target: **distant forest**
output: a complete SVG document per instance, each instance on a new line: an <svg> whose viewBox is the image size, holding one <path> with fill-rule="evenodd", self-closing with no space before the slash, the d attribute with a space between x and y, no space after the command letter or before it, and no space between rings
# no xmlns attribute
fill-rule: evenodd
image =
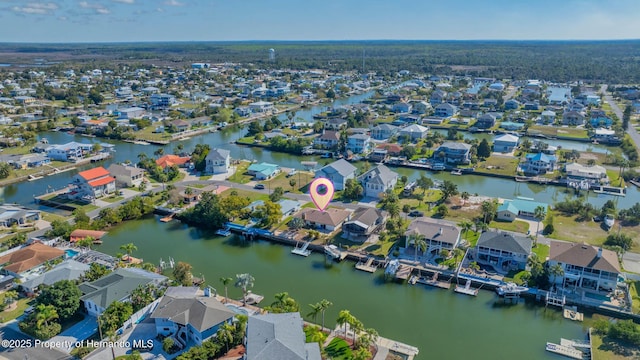
<svg viewBox="0 0 640 360"><path fill-rule="evenodd" d="M578 80L624 84L640 82L640 40L622 41L380 41L272 42L210 42L83 44L0 44L0 62L39 57L50 61L113 62L180 66L193 62L219 63L224 62L252 63L261 68L333 69L337 71L353 70L362 72L364 55L364 72L374 71L385 74L402 70L432 74L451 74L490 77L505 79L542 79L560 82ZM275 48L277 60L270 62L268 58L268 48Z"/></svg>

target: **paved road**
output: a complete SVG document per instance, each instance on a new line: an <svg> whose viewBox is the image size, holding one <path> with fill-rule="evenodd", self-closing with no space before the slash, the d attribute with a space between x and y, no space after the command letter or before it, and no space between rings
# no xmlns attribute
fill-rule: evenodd
<svg viewBox="0 0 640 360"><path fill-rule="evenodd" d="M605 102L609 104L616 115L621 121L623 117L623 112L614 100L611 94L607 92L607 85L603 85L601 91L604 96ZM640 135L634 126L630 125L626 131L630 136L634 143L637 149L640 151Z"/></svg>
<svg viewBox="0 0 640 360"><path fill-rule="evenodd" d="M19 360L63 360L72 359L72 357L60 351L43 347L36 347L32 345L32 346L20 349L12 348L8 349L4 347L0 347L0 359ZM16 330L9 324L0 328L0 340L18 340L31 341L31 344L34 344L34 340Z"/></svg>

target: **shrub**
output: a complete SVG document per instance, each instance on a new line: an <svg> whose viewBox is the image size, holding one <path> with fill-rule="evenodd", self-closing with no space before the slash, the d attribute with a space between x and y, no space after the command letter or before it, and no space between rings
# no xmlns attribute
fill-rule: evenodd
<svg viewBox="0 0 640 360"><path fill-rule="evenodd" d="M175 345L173 340L171 337L167 337L162 341L163 347L163 349L166 353L171 354L175 352L174 349L174 345Z"/></svg>
<svg viewBox="0 0 640 360"><path fill-rule="evenodd" d="M543 230L543 234L546 235L552 234L554 232L554 228L553 224L546 224Z"/></svg>

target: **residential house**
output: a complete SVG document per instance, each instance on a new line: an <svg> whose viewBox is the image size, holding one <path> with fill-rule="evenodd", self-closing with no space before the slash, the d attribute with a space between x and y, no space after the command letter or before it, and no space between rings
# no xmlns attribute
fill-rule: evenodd
<svg viewBox="0 0 640 360"><path fill-rule="evenodd" d="M258 164L252 164L248 167L247 172L251 175L257 180L266 180L270 179L274 177L279 173L280 173L281 169L279 165L263 162Z"/></svg>
<svg viewBox="0 0 640 360"><path fill-rule="evenodd" d="M243 360L322 360L320 349L317 342L306 343L303 328L303 321L299 313L274 313L261 315L250 316L247 325L245 341L246 354L243 356Z"/></svg>
<svg viewBox="0 0 640 360"><path fill-rule="evenodd" d="M351 241L363 243L368 240L371 235L382 229L388 216L388 213L374 207L358 207L351 216L349 220L343 224L342 228L344 237Z"/></svg>
<svg viewBox="0 0 640 360"><path fill-rule="evenodd" d="M283 219L289 216L293 215L301 209L301 205L299 201L295 200L285 199L281 199L276 203L279 204ZM249 204L246 208L251 212L256 211L258 207L264 205L264 200L256 200Z"/></svg>
<svg viewBox="0 0 640 360"><path fill-rule="evenodd" d="M215 335L220 326L226 323L231 324L236 314L233 310L223 304L211 295L210 289L204 291L196 287L179 287L168 287L164 295L149 317L154 320L157 336L170 337L179 343L181 348L189 347L190 343L200 345L206 340Z"/></svg>
<svg viewBox="0 0 640 360"><path fill-rule="evenodd" d="M517 110L520 106L520 102L514 99L510 99L506 101L505 100L504 107L505 105L505 110Z"/></svg>
<svg viewBox="0 0 640 360"><path fill-rule="evenodd" d="M20 226L40 220L41 216L41 210L34 210L23 207L19 205L4 204L0 206L0 228L8 228L14 225Z"/></svg>
<svg viewBox="0 0 640 360"><path fill-rule="evenodd" d="M314 147L322 149L330 149L334 150L337 149L340 141L340 133L337 131L328 130L324 130L322 134L314 139Z"/></svg>
<svg viewBox="0 0 640 360"><path fill-rule="evenodd" d="M371 137L376 140L386 140L390 138L395 135L398 131L398 127L388 124L381 124L372 128L371 133Z"/></svg>
<svg viewBox="0 0 640 360"><path fill-rule="evenodd" d="M571 125L575 126L579 125L583 125L585 121L585 116L582 112L574 111L567 111L563 113L563 117L562 121L564 125Z"/></svg>
<svg viewBox="0 0 640 360"><path fill-rule="evenodd" d="M150 101L152 106L157 109L166 109L177 103L175 97L175 96L168 94L154 94L150 96Z"/></svg>
<svg viewBox="0 0 640 360"><path fill-rule="evenodd" d="M172 154L168 154L161 157L155 160L156 164L162 168L165 169L172 166L182 167L186 167L190 161L190 157L184 157Z"/></svg>
<svg viewBox="0 0 640 360"><path fill-rule="evenodd" d="M104 231L92 230L80 229L76 229L71 232L69 241L72 243L79 241L88 237L94 238L94 241L98 242L108 233Z"/></svg>
<svg viewBox="0 0 640 360"><path fill-rule="evenodd" d="M589 291L597 293L609 293L616 289L621 269L619 263L617 254L613 251L590 245L584 244L557 241L551 240L550 247L548 266L560 265L563 269L563 274L559 276L550 275L550 280L557 285L573 290L578 290Z"/></svg>
<svg viewBox="0 0 640 360"><path fill-rule="evenodd" d="M432 107L428 102L424 101L413 102L413 107L412 112L418 114L426 114L431 111Z"/></svg>
<svg viewBox="0 0 640 360"><path fill-rule="evenodd" d="M408 103L404 102L399 102L393 105L391 110L395 113L410 113L412 109L412 105Z"/></svg>
<svg viewBox="0 0 640 360"><path fill-rule="evenodd" d="M112 193L116 191L116 178L111 175L109 171L102 167L97 167L92 169L80 172L72 178L71 190L68 194L71 198L90 200L98 198Z"/></svg>
<svg viewBox="0 0 640 360"><path fill-rule="evenodd" d="M542 152L538 153L532 154L527 154L524 163L520 166L523 172L530 175L546 174L547 172L551 172L555 170L557 159L555 155L549 155Z"/></svg>
<svg viewBox="0 0 640 360"><path fill-rule="evenodd" d="M470 163L470 155L471 145L465 143L457 142L445 142L438 147L434 153L433 157L436 161L440 161L449 164L466 164Z"/></svg>
<svg viewBox="0 0 640 360"><path fill-rule="evenodd" d="M592 114L590 119L589 120L589 124L590 122L591 126L596 128L600 127L609 128L613 125L613 121L610 117L606 116L595 116Z"/></svg>
<svg viewBox="0 0 640 360"><path fill-rule="evenodd" d="M343 209L329 208L324 211L310 208L304 208L299 213L293 216L300 218L304 221L306 226L331 232L342 227L344 222L348 220L351 212Z"/></svg>
<svg viewBox="0 0 640 360"><path fill-rule="evenodd" d="M89 265L70 259L62 262L51 269L40 275L25 281L20 284L27 294L34 294L41 285L50 286L58 282L58 281L67 280L74 281L80 278L84 273L90 269Z"/></svg>
<svg viewBox="0 0 640 360"><path fill-rule="evenodd" d="M188 130L190 126L190 123L186 121L180 119L176 119L169 122L170 126L175 127L177 133L178 132L183 132Z"/></svg>
<svg viewBox="0 0 640 360"><path fill-rule="evenodd" d="M597 128L594 133L593 138L595 140L599 142L601 142L609 144L617 144L622 143L620 139L616 134L615 130L613 130L602 128Z"/></svg>
<svg viewBox="0 0 640 360"><path fill-rule="evenodd" d="M42 154L28 154L22 155L15 154L11 155L0 155L0 162L5 162L10 165L16 169L21 169L36 168L50 163L51 161L46 155Z"/></svg>
<svg viewBox="0 0 640 360"><path fill-rule="evenodd" d="M356 174L357 168L350 163L343 159L341 159L325 166L320 169L315 171L315 178L319 178L321 177L329 179L334 185L334 189L340 191L345 189L347 180L356 178Z"/></svg>
<svg viewBox="0 0 640 360"><path fill-rule="evenodd" d="M519 136L508 134L504 134L499 136L494 139L493 148L493 152L509 153L513 151L517 148L519 140Z"/></svg>
<svg viewBox="0 0 640 360"><path fill-rule="evenodd" d="M524 104L524 110L532 111L536 111L539 110L539 104L540 103L536 102L529 101Z"/></svg>
<svg viewBox="0 0 640 360"><path fill-rule="evenodd" d="M116 185L122 187L137 187L141 184L144 179L144 170L136 167L118 164L114 163L109 166L108 171L111 175L115 177L116 181Z"/></svg>
<svg viewBox="0 0 640 360"><path fill-rule="evenodd" d="M120 109L119 112L120 116L118 117L121 119L138 119L143 117L145 113L145 109L138 107L130 107L128 108Z"/></svg>
<svg viewBox="0 0 640 360"><path fill-rule="evenodd" d="M474 125L477 128L483 129L487 129L492 127L494 126L496 122L496 118L494 115L490 114L484 114L479 117Z"/></svg>
<svg viewBox="0 0 640 360"><path fill-rule="evenodd" d="M376 146L376 149L381 149L386 150L388 155L391 156L398 156L402 153L403 147L397 144L383 143Z"/></svg>
<svg viewBox="0 0 640 360"><path fill-rule="evenodd" d="M507 199L498 207L496 219L502 221L513 222L518 217L531 219L535 217L535 208L542 207L545 211L548 211L548 204L531 200L533 199L520 198L512 200Z"/></svg>
<svg viewBox="0 0 640 360"><path fill-rule="evenodd" d="M65 255L65 251L58 248L56 248L37 242L35 242L27 246L12 252L5 252L5 255L0 256L0 274L13 276L22 279L33 273L40 273L40 270L48 263L57 259L62 259Z"/></svg>
<svg viewBox="0 0 640 360"><path fill-rule="evenodd" d="M511 233L495 231L486 231L481 234L477 242L475 259L480 264L490 265L499 272L508 272L512 270L525 270L528 258L531 254L533 241L528 237ZM543 261L546 259L539 259Z"/></svg>
<svg viewBox="0 0 640 360"><path fill-rule="evenodd" d="M562 105L570 103L572 100L571 88L565 87L556 87L550 86L547 90L548 100L550 104L557 105Z"/></svg>
<svg viewBox="0 0 640 360"><path fill-rule="evenodd" d="M339 131L340 130L347 127L348 121L345 119L338 117L333 117L322 121L324 122L324 129L329 130Z"/></svg>
<svg viewBox="0 0 640 360"><path fill-rule="evenodd" d="M457 107L454 105L448 103L444 103L436 106L434 115L438 117L451 117L455 115L458 111Z"/></svg>
<svg viewBox="0 0 640 360"><path fill-rule="evenodd" d="M435 90L431 95L430 99L430 103L432 106L436 106L442 103L446 100L447 94L445 91L441 90Z"/></svg>
<svg viewBox="0 0 640 360"><path fill-rule="evenodd" d="M405 237L405 248L409 248L410 246L414 246L414 240L417 236L421 236L425 241L427 245L426 251L423 253L429 253L433 255L439 254L441 250L453 250L459 244L460 238L460 231L457 227L449 225L441 224L425 219L419 219L411 222L408 227L407 231L404 233ZM408 252L413 254L413 250Z"/></svg>
<svg viewBox="0 0 640 360"><path fill-rule="evenodd" d="M383 193L389 189L393 189L397 182L398 178L398 174L392 171L384 165L381 164L376 167L371 169L358 177L358 181L362 184L364 191L364 197L371 197L380 198Z"/></svg>
<svg viewBox="0 0 640 360"><path fill-rule="evenodd" d="M90 315L96 317L103 313L111 303L128 301L132 291L140 286L153 285L160 285L168 279L165 276L144 270L140 268L128 267L130 268L119 268L97 280L80 284L79 288L83 295L80 299L86 312Z"/></svg>
<svg viewBox="0 0 640 360"><path fill-rule="evenodd" d="M568 179L575 180L584 180L599 181L608 179L607 174L605 168L599 165L585 166L578 163L569 163L565 165L565 172Z"/></svg>
<svg viewBox="0 0 640 360"><path fill-rule="evenodd" d="M416 124L412 124L400 130L399 135L402 137L408 137L411 142L415 142L427 137L429 128Z"/></svg>
<svg viewBox="0 0 640 360"><path fill-rule="evenodd" d="M217 148L210 149L210 150L205 159L205 173L210 174L219 174L226 173L229 171L231 159L229 150Z"/></svg>
<svg viewBox="0 0 640 360"><path fill-rule="evenodd" d="M274 107L272 102L262 101L257 101L259 102L250 103L249 106L252 112L257 113L263 113L269 111L273 111Z"/></svg>
<svg viewBox="0 0 640 360"><path fill-rule="evenodd" d="M556 114L554 111L548 110L542 111L540 119L543 124L552 124L555 122Z"/></svg>
<svg viewBox="0 0 640 360"><path fill-rule="evenodd" d="M52 160L56 161L68 161L73 162L82 159L85 153L86 152L90 151L93 145L91 144L85 144L74 142L63 144L58 145L54 144L50 146L46 149L46 153L48 157Z"/></svg>
<svg viewBox="0 0 640 360"><path fill-rule="evenodd" d="M368 153L371 149L372 144L370 136L366 134L354 134L348 136L347 139L346 149L350 151L355 154L364 154Z"/></svg>

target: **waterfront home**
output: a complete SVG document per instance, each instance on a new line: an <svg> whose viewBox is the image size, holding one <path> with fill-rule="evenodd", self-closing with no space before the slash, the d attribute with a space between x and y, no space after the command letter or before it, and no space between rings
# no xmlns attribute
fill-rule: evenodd
<svg viewBox="0 0 640 360"><path fill-rule="evenodd" d="M209 289L204 291L196 287L168 287L162 298L149 317L154 320L157 336L170 337L180 344L180 348L185 348L192 344L200 345L204 341L215 335L220 326L226 323L231 324L236 313L212 296Z"/></svg>
<svg viewBox="0 0 640 360"><path fill-rule="evenodd" d="M565 165L565 172L568 179L575 180L584 180L597 181L608 180L605 168L599 165L584 166L578 163L569 163Z"/></svg>
<svg viewBox="0 0 640 360"><path fill-rule="evenodd" d="M130 107L128 108L120 109L119 112L119 118L122 119L128 119L126 120L134 119L138 119L143 117L145 113L145 109L138 107Z"/></svg>
<svg viewBox="0 0 640 360"><path fill-rule="evenodd" d="M517 110L520 106L521 105L520 102L514 99L510 99L506 101L505 100L504 107L505 105L505 110Z"/></svg>
<svg viewBox="0 0 640 360"><path fill-rule="evenodd" d="M513 199L514 200L508 199L504 200L502 204L498 208L496 218L501 221L513 222L518 217L529 219L535 218L535 208L542 207L545 211L548 211L548 203L537 202L532 199L523 198Z"/></svg>
<svg viewBox="0 0 640 360"><path fill-rule="evenodd" d="M511 233L496 231L486 231L481 234L477 242L475 250L475 260L480 264L490 265L499 272L507 272L513 270L524 270L527 264L527 260L531 253L533 241L528 237ZM546 259L539 259L543 261Z"/></svg>
<svg viewBox="0 0 640 360"><path fill-rule="evenodd" d="M540 119L542 124L552 124L555 122L556 114L554 111L548 110L542 111Z"/></svg>
<svg viewBox="0 0 640 360"><path fill-rule="evenodd" d="M149 99L151 104L153 108L158 109L166 109L177 103L175 96L168 94L152 94Z"/></svg>
<svg viewBox="0 0 640 360"><path fill-rule="evenodd" d="M140 185L144 179L144 170L136 167L119 164L115 163L110 165L108 169L109 173L115 177L116 181L116 185L120 187L136 187Z"/></svg>
<svg viewBox="0 0 640 360"><path fill-rule="evenodd" d="M387 143L383 143L376 146L376 149L382 149L386 150L388 155L391 156L398 156L402 153L403 147L397 144Z"/></svg>
<svg viewBox="0 0 640 360"><path fill-rule="evenodd" d="M519 136L508 134L504 134L499 136L494 139L493 148L493 152L509 153L516 149L518 145L519 140Z"/></svg>
<svg viewBox="0 0 640 360"><path fill-rule="evenodd" d="M445 142L438 147L435 151L433 157L435 160L450 164L469 164L471 159L470 155L471 145L465 143L459 142Z"/></svg>
<svg viewBox="0 0 640 360"><path fill-rule="evenodd" d="M229 171L231 159L229 150L217 148L211 148L205 159L205 173L210 174L219 174L226 173Z"/></svg>
<svg viewBox="0 0 640 360"><path fill-rule="evenodd" d="M443 118L433 116L430 116L423 118L422 123L424 125L439 125L443 123Z"/></svg>
<svg viewBox="0 0 640 360"><path fill-rule="evenodd" d="M249 104L249 107L253 113L263 113L269 111L273 111L274 107L272 102L262 101L257 101L259 102L254 102Z"/></svg>
<svg viewBox="0 0 640 360"><path fill-rule="evenodd" d="M484 114L479 117L474 125L477 128L482 129L486 129L490 128L494 126L496 122L496 118L494 115L490 114Z"/></svg>
<svg viewBox="0 0 640 360"><path fill-rule="evenodd" d="M294 216L302 219L307 227L323 230L331 232L342 227L343 223L348 220L351 212L343 209L329 208L324 211L310 208L304 208Z"/></svg>
<svg viewBox="0 0 640 360"><path fill-rule="evenodd" d="M613 251L590 245L585 244L564 242L552 240L550 243L550 248L548 264L550 267L558 264L564 269L563 274L558 276L550 275L550 281L565 288L573 290L578 290L609 293L616 288L618 281L618 277L621 272L617 254Z"/></svg>
<svg viewBox="0 0 640 360"><path fill-rule="evenodd" d="M430 103L432 106L436 106L442 103L446 100L447 94L445 91L441 90L438 89L431 94L430 99Z"/></svg>
<svg viewBox="0 0 640 360"><path fill-rule="evenodd" d="M190 161L190 157L186 156L187 157L177 156L179 155L168 154L161 157L155 160L156 164L162 168L165 169L172 166L182 167L186 167Z"/></svg>
<svg viewBox="0 0 640 360"><path fill-rule="evenodd" d="M90 151L93 145L91 144L85 144L74 142L70 142L65 144L53 144L46 149L47 158L48 157L52 160L73 162L82 159L84 154L85 153Z"/></svg>
<svg viewBox="0 0 640 360"><path fill-rule="evenodd" d="M547 88L547 92L548 100L550 104L558 105L562 105L571 103L572 99L571 88L565 87L555 87L551 86Z"/></svg>
<svg viewBox="0 0 640 360"><path fill-rule="evenodd" d="M346 149L354 154L365 154L370 151L372 146L372 142L370 136L366 134L357 133L357 134L348 135L347 140Z"/></svg>
<svg viewBox="0 0 640 360"><path fill-rule="evenodd" d="M66 280L74 281L80 278L84 273L90 269L89 265L73 260L69 259L57 265L50 270L38 276L28 279L20 284L26 293L30 295L34 294L41 285L50 286L59 281Z"/></svg>
<svg viewBox="0 0 640 360"><path fill-rule="evenodd" d="M71 232L69 242L74 243L88 237L92 238L98 242L108 233L104 231L92 230L80 229L76 229Z"/></svg>
<svg viewBox="0 0 640 360"><path fill-rule="evenodd" d="M364 197L371 197L380 198L386 191L394 188L398 179L398 174L384 165L381 164L376 167L371 169L358 177L358 181L362 184L364 191Z"/></svg>
<svg viewBox="0 0 640 360"><path fill-rule="evenodd" d="M190 123L184 120L178 119L169 122L170 127L174 127L176 132L183 132L188 130L190 126Z"/></svg>
<svg viewBox="0 0 640 360"><path fill-rule="evenodd" d="M524 126L526 124L509 121L504 121L500 123L499 128L500 128L511 131L516 131L521 130Z"/></svg>
<svg viewBox="0 0 640 360"><path fill-rule="evenodd" d="M412 109L412 105L408 103L404 102L400 102L396 103L392 106L391 111L395 113L410 113Z"/></svg>
<svg viewBox="0 0 640 360"><path fill-rule="evenodd" d="M328 130L323 130L322 134L314 139L314 147L321 149L329 149L334 150L338 147L340 140L340 134L338 131Z"/></svg>
<svg viewBox="0 0 640 360"><path fill-rule="evenodd" d="M139 287L143 287L149 284L158 285L163 283L168 279L164 276L138 268L128 267L130 268L119 268L108 274L92 282L85 282L80 284L79 288L83 295L80 299L86 312L91 316L97 317L104 312L109 305L114 302L123 302L128 301L132 291Z"/></svg>
<svg viewBox="0 0 640 360"><path fill-rule="evenodd" d="M410 142L416 142L428 136L428 128L417 124L413 124L399 130L399 135L402 137L407 137Z"/></svg>
<svg viewBox="0 0 640 360"><path fill-rule="evenodd" d="M613 130L602 128L597 128L594 133L593 138L595 140L601 142L606 142L604 143L615 141L619 141L619 138L617 136L615 131Z"/></svg>
<svg viewBox="0 0 640 360"><path fill-rule="evenodd" d="M547 174L545 173L554 171L557 163L557 158L553 155L549 155L541 152L539 153L531 154L527 154L524 163L520 166L522 170L525 174L532 175Z"/></svg>
<svg viewBox="0 0 640 360"><path fill-rule="evenodd" d="M350 179L355 179L356 177L357 168L345 160L341 159L325 166L320 169L315 171L315 178L319 178L321 177L329 179L333 184L336 191L344 190L346 185L346 181Z"/></svg>
<svg viewBox="0 0 640 360"><path fill-rule="evenodd" d="M524 104L524 110L535 111L539 110L539 103L537 102L529 101Z"/></svg>
<svg viewBox="0 0 640 360"><path fill-rule="evenodd" d="M0 228L8 228L14 225L20 226L40 220L41 216L41 210L34 210L23 207L19 205L4 204L0 206Z"/></svg>
<svg viewBox="0 0 640 360"><path fill-rule="evenodd" d="M583 125L585 121L585 116L582 112L574 111L567 111L563 113L562 123L565 125L573 125L571 126Z"/></svg>
<svg viewBox="0 0 640 360"><path fill-rule="evenodd" d="M454 116L458 111L458 108L454 105L448 103L444 103L436 106L434 115L438 117L444 117L442 118L450 117Z"/></svg>
<svg viewBox="0 0 640 360"><path fill-rule="evenodd" d="M425 114L431 110L432 108L431 104L425 101L418 101L412 103L413 107L412 112L418 114Z"/></svg>
<svg viewBox="0 0 640 360"><path fill-rule="evenodd" d="M244 342L246 353L242 360L272 360L276 359L297 360L322 360L319 346L317 342L306 343L303 328L303 321L299 313L274 313L269 314L250 316L248 320Z"/></svg>
<svg viewBox="0 0 640 360"><path fill-rule="evenodd" d="M277 204L280 205L280 210L282 214L283 219L289 216L293 215L301 209L301 204L298 200L282 199L277 202ZM256 200L249 204L246 208L251 212L256 211L258 207L264 205L264 200Z"/></svg>
<svg viewBox="0 0 640 360"><path fill-rule="evenodd" d="M248 167L247 172L254 177L255 180L266 180L270 179L274 177L280 173L281 169L279 165L264 162L257 164L252 164Z"/></svg>
<svg viewBox="0 0 640 360"><path fill-rule="evenodd" d="M116 191L116 178L111 175L104 167L97 167L92 169L80 172L72 178L71 187L70 191L67 195L71 198L89 200L95 199L112 193Z"/></svg>
<svg viewBox="0 0 640 360"><path fill-rule="evenodd" d="M416 236L421 236L425 241L427 245L425 253L429 253L436 256L442 250L452 250L457 247L460 241L460 231L457 227L439 223L426 219L418 219L411 222L404 234L405 238L405 248L413 246ZM405 253L412 254L414 250L409 251Z"/></svg>
<svg viewBox="0 0 640 360"><path fill-rule="evenodd" d="M0 155L0 162L4 162L10 165L16 169L21 169L36 168L50 163L51 161L46 155L42 154L26 154L22 155L16 154L10 155Z"/></svg>
<svg viewBox="0 0 640 360"><path fill-rule="evenodd" d="M238 116L242 117L246 117L250 115L251 115L251 109L248 107L239 106L241 107L235 107L234 111Z"/></svg>
<svg viewBox="0 0 640 360"><path fill-rule="evenodd" d="M371 137L376 140L386 140L390 138L395 135L398 131L398 127L388 124L381 124L376 126L371 129Z"/></svg>
<svg viewBox="0 0 640 360"><path fill-rule="evenodd" d="M595 116L592 114L590 120L589 118L589 123L590 123L592 127L598 128L599 127L609 128L613 125L613 120L610 118L606 116Z"/></svg>
<svg viewBox="0 0 640 360"><path fill-rule="evenodd" d="M370 237L373 234L383 229L385 223L388 217L388 213L374 207L358 207L350 217L349 221L345 222L343 226L343 237L351 241L362 243L366 242Z"/></svg>
<svg viewBox="0 0 640 360"><path fill-rule="evenodd" d="M337 117L333 117L328 119L322 120L324 124L324 129L331 130L335 130L337 131L342 129L343 128L347 127L348 121L345 119Z"/></svg>
<svg viewBox="0 0 640 360"><path fill-rule="evenodd" d="M0 257L0 274L13 276L20 279L28 278L32 274L39 274L46 264L55 260L64 258L66 251L36 242L15 251L7 253Z"/></svg>
<svg viewBox="0 0 640 360"><path fill-rule="evenodd" d="M377 162L383 162L387 160L389 155L387 150L383 148L379 148L377 147L369 154L368 158L370 161Z"/></svg>

